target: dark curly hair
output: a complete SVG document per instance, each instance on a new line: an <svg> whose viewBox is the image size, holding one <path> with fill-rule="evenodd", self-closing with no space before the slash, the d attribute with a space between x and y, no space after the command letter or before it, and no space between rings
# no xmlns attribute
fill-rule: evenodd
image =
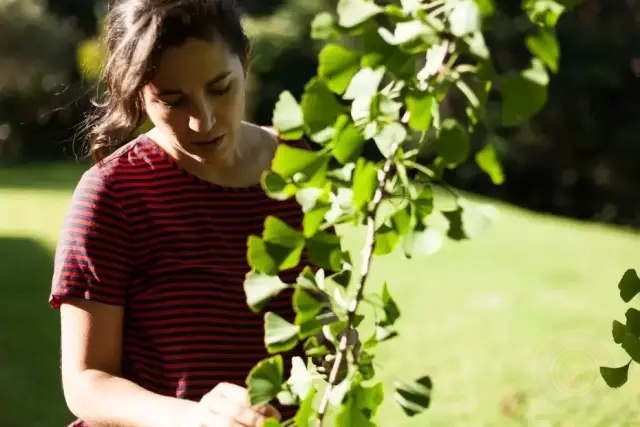
<svg viewBox="0 0 640 427"><path fill-rule="evenodd" d="M95 108L86 120L86 130L90 154L95 161L101 160L130 139L145 121L146 117L143 106L141 90L153 77L155 60L166 48L180 45L188 38L210 41L221 36L233 53L237 54L245 66L248 60L249 42L242 26L240 14L233 0L115 0L110 3L105 23L104 43L106 58L100 81L102 98L93 102Z"/></svg>

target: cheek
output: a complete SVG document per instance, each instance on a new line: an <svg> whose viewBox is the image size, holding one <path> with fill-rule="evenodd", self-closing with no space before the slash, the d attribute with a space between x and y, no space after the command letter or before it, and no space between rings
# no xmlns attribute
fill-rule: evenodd
<svg viewBox="0 0 640 427"><path fill-rule="evenodd" d="M188 126L188 116L179 110L167 110L158 106L153 106L147 109L147 114L150 120L154 125L156 127L174 135L180 136L184 134Z"/></svg>

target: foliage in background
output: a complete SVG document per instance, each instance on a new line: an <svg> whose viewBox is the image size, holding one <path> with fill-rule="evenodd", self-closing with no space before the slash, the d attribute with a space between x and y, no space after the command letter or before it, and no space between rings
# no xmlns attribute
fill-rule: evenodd
<svg viewBox="0 0 640 427"><path fill-rule="evenodd" d="M600 372L602 377L611 388L616 388L620 387L626 383L628 379L629 371L632 362L640 363L640 310L632 307L625 312L626 324L614 319L612 326L612 335L615 343L619 345L631 359L625 364L618 367L612 367L600 366ZM626 303L630 303L640 292L640 279L635 269L628 269L624 274L619 282L618 287L621 299Z"/></svg>
<svg viewBox="0 0 640 427"><path fill-rule="evenodd" d="M296 418L269 426L322 424L329 417L335 426L374 426L376 412L384 399L383 384L377 377L374 348L402 333L394 326L401 313L392 296L393 278L375 278L376 284L369 275L373 259L401 249L407 258L430 255L439 249L447 238L456 241L471 239L489 225L490 218L485 211L449 190L442 177L471 157L496 185L505 180L494 144L494 126L517 127L537 114L546 103L549 74L558 71L559 49L554 28L566 7L552 0L524 0L521 6L532 30L525 42L531 58L521 67L498 69L483 36L497 9L489 0L403 0L382 5L369 0L339 0L335 13L320 12L311 23L311 36L326 43L319 54L317 72L306 85L299 101L287 90L281 94L273 112L273 123L285 140L305 138L319 146L319 150L306 150L283 144L278 148L271 170L264 174L261 185L273 199L295 198L305 213L302 230L295 230L274 216L266 219L262 236L248 237L248 259L252 269L245 280L246 301L253 311L261 311L269 299L288 288L294 288L292 303L297 314L293 323L269 311L264 314L266 348L272 356L260 362L246 378L253 405L278 399L281 404L300 404ZM408 415L413 416L429 407L432 384L428 374L395 384L395 398ZM354 262L352 254L344 250L339 231L341 225L366 226L366 238L360 262ZM464 118L450 114L441 107L450 92L464 95ZM310 262L295 283L283 283L278 274L299 264L304 253ZM293 357L291 374L284 373L283 354L301 345L315 369L299 357ZM481 149L473 151L470 136L480 127L488 137ZM447 208L439 204L441 190L450 196ZM371 305L373 316L362 315L361 303ZM487 109L489 99L500 99L495 110ZM359 337L367 330L372 331L362 343ZM381 286L381 294L364 291ZM368 156L374 146L376 155Z"/></svg>

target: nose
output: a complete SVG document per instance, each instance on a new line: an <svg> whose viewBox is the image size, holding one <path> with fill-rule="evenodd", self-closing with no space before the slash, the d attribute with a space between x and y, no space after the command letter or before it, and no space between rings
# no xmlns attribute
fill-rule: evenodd
<svg viewBox="0 0 640 427"><path fill-rule="evenodd" d="M196 107L194 112L190 115L189 122L189 126L192 131L202 134L206 134L210 132L214 125L216 121L213 106L208 102L201 102Z"/></svg>

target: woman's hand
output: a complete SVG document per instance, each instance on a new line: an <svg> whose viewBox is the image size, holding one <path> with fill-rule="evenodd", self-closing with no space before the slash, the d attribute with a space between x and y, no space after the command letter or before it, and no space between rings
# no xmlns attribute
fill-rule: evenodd
<svg viewBox="0 0 640 427"><path fill-rule="evenodd" d="M180 427L261 427L268 418L280 419L282 415L272 406L268 404L253 408L249 403L248 391L244 388L230 383L220 383L206 395L185 414L184 420Z"/></svg>

